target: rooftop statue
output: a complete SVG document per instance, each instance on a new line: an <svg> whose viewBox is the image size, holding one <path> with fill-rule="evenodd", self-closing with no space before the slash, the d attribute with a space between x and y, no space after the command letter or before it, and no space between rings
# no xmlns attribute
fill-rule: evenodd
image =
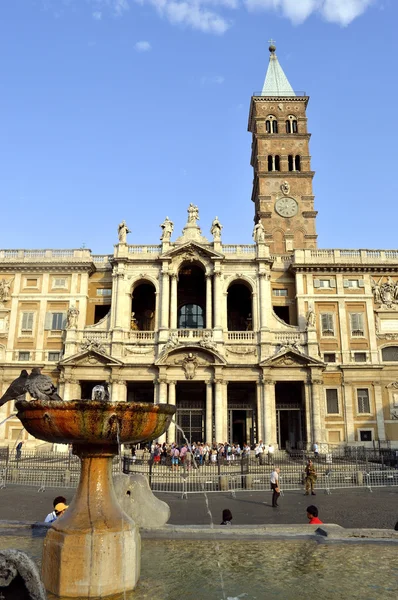
<svg viewBox="0 0 398 600"><path fill-rule="evenodd" d="M126 224L126 223L125 219L119 224L118 229L118 235L119 243L121 243L125 244L126 242L126 237L128 233L131 233L131 230L129 230Z"/></svg>
<svg viewBox="0 0 398 600"><path fill-rule="evenodd" d="M221 231L223 227L218 219L217 215L212 223L210 232L211 232L215 241L219 241L221 238Z"/></svg>
<svg viewBox="0 0 398 600"><path fill-rule="evenodd" d="M165 221L159 226L162 228L162 234L160 238L160 240L164 242L166 241L170 241L171 236L173 232L174 226L173 222L166 216L166 217Z"/></svg>

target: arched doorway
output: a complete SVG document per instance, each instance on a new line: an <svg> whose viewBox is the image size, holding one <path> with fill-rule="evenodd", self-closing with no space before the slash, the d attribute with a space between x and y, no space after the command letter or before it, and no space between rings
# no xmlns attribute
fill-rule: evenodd
<svg viewBox="0 0 398 600"><path fill-rule="evenodd" d="M178 277L177 294L177 302L178 310L177 327L180 329L201 329L205 327L206 319L205 309L206 305L206 286L204 269L194 264L185 264L180 268Z"/></svg>
<svg viewBox="0 0 398 600"><path fill-rule="evenodd" d="M252 289L244 282L239 281L231 284L228 289L227 306L227 325L229 331L253 331L252 314Z"/></svg>
<svg viewBox="0 0 398 600"><path fill-rule="evenodd" d="M155 288L153 284L146 281L138 283L134 288L132 295L131 316L131 330L152 331L155 329L155 321L156 301Z"/></svg>

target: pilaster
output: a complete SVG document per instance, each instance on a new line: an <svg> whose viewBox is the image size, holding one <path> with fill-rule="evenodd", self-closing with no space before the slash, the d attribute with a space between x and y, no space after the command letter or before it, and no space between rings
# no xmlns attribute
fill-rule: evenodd
<svg viewBox="0 0 398 600"><path fill-rule="evenodd" d="M173 406L177 405L176 404L176 381L168 381L168 403ZM166 433L167 443L171 443L176 441L176 430L175 423L172 421Z"/></svg>
<svg viewBox="0 0 398 600"><path fill-rule="evenodd" d="M177 274L173 273L170 275L171 281L171 290L170 311L170 328L173 330L177 329Z"/></svg>
<svg viewBox="0 0 398 600"><path fill-rule="evenodd" d="M267 444L277 445L276 416L275 389L275 382L269 379L264 379L264 385L263 389L264 397L264 437L263 441Z"/></svg>
<svg viewBox="0 0 398 600"><path fill-rule="evenodd" d="M212 275L208 274L206 276L206 329L212 329ZM212 440L208 440L209 442Z"/></svg>
<svg viewBox="0 0 398 600"><path fill-rule="evenodd" d="M206 414L205 437L205 441L211 444L213 440L213 384L211 380L206 380Z"/></svg>
<svg viewBox="0 0 398 600"><path fill-rule="evenodd" d="M382 392L381 385L377 383L373 383L374 395L375 409L376 413L377 429L378 441L385 441L386 439L385 430L384 415L382 399Z"/></svg>

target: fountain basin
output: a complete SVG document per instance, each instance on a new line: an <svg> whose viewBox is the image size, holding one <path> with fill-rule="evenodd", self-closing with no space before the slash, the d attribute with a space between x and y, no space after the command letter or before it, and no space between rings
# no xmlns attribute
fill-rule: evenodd
<svg viewBox="0 0 398 600"><path fill-rule="evenodd" d="M70 401L27 401L23 400L16 402L17 415L27 431L37 438L51 443L96 444L138 443L158 438L170 425L171 419L175 412L175 406L164 404L138 403L122 402L114 403L79 399Z"/></svg>
<svg viewBox="0 0 398 600"><path fill-rule="evenodd" d="M58 443L72 443L74 452L81 460L81 471L79 483L75 496L67 511L53 523L47 534L43 544L42 577L46 590L60 598L102 598L134 590L140 576L141 558L141 540L138 528L132 519L125 514L118 503L113 485L112 470L112 457L118 454L120 443L135 443L156 439L166 430L175 411L175 406L162 404L121 402L117 403L85 400L61 401L20 401L16 403L18 417L28 432L44 441Z"/></svg>

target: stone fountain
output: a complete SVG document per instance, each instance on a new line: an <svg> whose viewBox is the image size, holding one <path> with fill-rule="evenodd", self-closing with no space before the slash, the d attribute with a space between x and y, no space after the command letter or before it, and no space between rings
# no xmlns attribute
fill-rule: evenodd
<svg viewBox="0 0 398 600"><path fill-rule="evenodd" d="M113 485L112 472L112 458L119 453L119 445L123 443L140 443L157 438L165 432L175 411L175 406L160 404L93 401L85 400L61 401L17 401L18 416L27 431L37 438L52 443L73 444L73 452L81 459L81 472L79 484L74 498L65 514L54 522L44 541L42 563L42 578L46 589L54 595L64 598L101 598L134 589L140 576L141 542L137 526L122 510L118 503Z"/></svg>

